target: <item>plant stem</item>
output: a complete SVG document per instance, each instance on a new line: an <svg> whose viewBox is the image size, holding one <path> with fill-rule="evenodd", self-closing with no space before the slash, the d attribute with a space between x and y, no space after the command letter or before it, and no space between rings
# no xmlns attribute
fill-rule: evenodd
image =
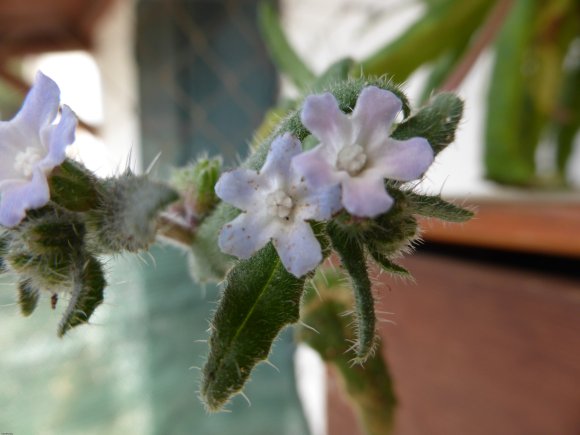
<svg viewBox="0 0 580 435"><path fill-rule="evenodd" d="M392 433L396 400L392 382L387 365L382 353L382 342L377 345L376 352L367 359L363 365L353 364L356 356L349 347L355 338L352 315L346 317L344 313L353 310L353 297L351 289L343 282L327 273L327 284L323 284L324 280L316 280L317 292L311 289L305 295L301 315L302 323L309 326L297 328L297 338L310 346L320 354L323 360L335 368L341 379L342 384L352 404L361 425L367 435L388 435Z"/></svg>
<svg viewBox="0 0 580 435"><path fill-rule="evenodd" d="M193 228L182 221L177 219L168 213L162 213L159 217L157 223L158 227L157 232L157 237L164 241L177 245L184 248L190 248L195 238L195 232Z"/></svg>

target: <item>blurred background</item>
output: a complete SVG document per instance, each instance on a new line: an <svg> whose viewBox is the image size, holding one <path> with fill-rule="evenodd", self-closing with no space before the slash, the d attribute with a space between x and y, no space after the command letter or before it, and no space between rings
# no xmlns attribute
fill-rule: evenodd
<svg viewBox="0 0 580 435"><path fill-rule="evenodd" d="M453 355L472 355L474 335L453 338L449 335L464 324L443 323L439 334L431 337L418 327L422 315L467 322L480 332L486 323L517 331L513 343L529 343L510 355L510 340L500 345L487 335L486 352L506 354L496 364L513 368L545 352L546 343L556 343L553 356L529 371L519 384L490 391L489 399L529 393L529 379L559 373L557 386L544 392L546 398L562 399L561 415L546 409L548 425L565 422L567 432L530 432L516 424L506 432L482 425L488 433L576 433L580 428L580 397L569 389L580 384L578 268L580 253L580 146L578 141L580 48L578 4L574 1L484 0L465 2L450 0L286 0L267 2L268 10L256 0L1 0L0 5L0 116L7 121L17 110L38 68L59 83L63 103L70 105L82 121L71 153L101 176L113 175L128 166L140 171L162 153L154 172L160 178L203 153L223 155L227 167L236 164L269 109L282 97L296 98L314 77L345 56L356 60L352 70L391 75L404 84L415 107L436 90L456 90L466 101L466 112L455 143L439 157L419 189L481 206L478 220L460 231L427 223L425 253L419 252L417 287L400 286L399 298L411 289L414 296L430 290L440 299L417 298L414 313L396 298L390 302L415 323L404 323L408 336L383 333L396 346L395 377L417 378L402 366L428 372L430 367L412 363L433 357L439 349L427 349L425 354L408 354L408 345L433 340ZM12 280L4 277L0 294L0 430L17 434L291 434L356 433L349 424L326 423L319 361L301 358L299 363L301 378L313 373L314 402L301 406L295 384L292 330L279 338L270 360L277 368L261 364L245 392L253 406L237 396L228 413L208 416L197 398L198 372L206 352L207 326L219 291L213 286L198 287L189 280L186 257L171 248L157 246L149 254L108 259L109 282L104 305L98 309L89 326L78 328L61 341L55 333L62 306L51 311L48 296L30 319L21 317ZM399 433L480 433L461 430L490 415L465 412L465 419L454 419L432 403L447 401L447 412L474 395L462 390L450 399L440 377L427 400L412 408L422 386L400 382L406 411ZM498 279L475 289L490 309L481 316L456 315L467 308L458 304L452 312L437 305L467 292L490 276ZM470 360L457 357L438 372L453 374L470 389L491 378L506 383L487 366L478 372L461 371ZM518 401L506 419L518 420L536 406ZM444 415L443 424L429 419L432 431L415 422L423 415ZM454 282L446 284L447 275L434 272L458 267ZM507 281L512 292L508 303L500 291ZM341 410L330 390L329 410ZM545 328L529 330L544 315ZM501 317L491 308L505 305L507 310ZM541 311L547 300L554 302L549 313ZM438 263L437 258L451 258L452 264ZM469 261L469 266L454 263L456 258ZM309 425L303 414L315 414ZM553 362L566 360L565 368Z"/></svg>

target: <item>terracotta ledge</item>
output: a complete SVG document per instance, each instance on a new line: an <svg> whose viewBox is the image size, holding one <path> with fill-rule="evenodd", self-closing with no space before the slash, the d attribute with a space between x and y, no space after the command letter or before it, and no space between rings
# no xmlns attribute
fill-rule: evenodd
<svg viewBox="0 0 580 435"><path fill-rule="evenodd" d="M580 258L580 200L572 201L563 201L556 199L544 199L540 201L531 200L499 201L490 200L470 201L462 204L477 211L475 218L464 224L452 224L426 219L421 222L425 240L436 242L525 252L557 255Z"/></svg>

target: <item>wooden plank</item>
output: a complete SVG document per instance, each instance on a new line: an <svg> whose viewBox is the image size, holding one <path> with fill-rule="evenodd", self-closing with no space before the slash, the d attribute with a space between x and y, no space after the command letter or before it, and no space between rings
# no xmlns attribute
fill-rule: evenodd
<svg viewBox="0 0 580 435"><path fill-rule="evenodd" d="M421 224L426 240L435 242L536 253L559 255L580 258L580 201L540 200L542 201L490 201L468 202L465 206L477 208L476 217L463 225L448 224L435 220L423 220Z"/></svg>
<svg viewBox="0 0 580 435"><path fill-rule="evenodd" d="M576 435L580 433L580 276L557 275L557 271L546 273L418 252L403 262L416 278L417 284L406 283L381 275L382 286L377 286L378 306L382 318L395 323L382 323L380 332L385 344L385 355L389 362L399 403L396 415L396 435L450 435L461 434L480 435L499 434L522 435ZM359 435L353 415L344 402L336 393L336 381L329 383L329 433L336 435Z"/></svg>

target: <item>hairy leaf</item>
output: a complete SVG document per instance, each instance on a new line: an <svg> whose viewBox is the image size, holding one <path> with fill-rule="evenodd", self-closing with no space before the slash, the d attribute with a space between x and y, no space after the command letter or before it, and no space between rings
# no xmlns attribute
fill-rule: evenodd
<svg viewBox="0 0 580 435"><path fill-rule="evenodd" d="M76 257L75 266L73 273L73 286L71 298L68 306L58 327L58 334L61 338L67 331L76 326L87 323L94 311L103 302L103 293L106 283L100 262L94 257L79 253Z"/></svg>
<svg viewBox="0 0 580 435"><path fill-rule="evenodd" d="M341 230L337 224L332 222L327 225L328 234L331 240L333 248L336 250L344 267L350 276L352 283L355 297L356 325L356 330L357 340L355 349L358 361L363 362L372 354L376 341L376 319L374 309L374 301L371 282L368 275L363 245L358 240Z"/></svg>
<svg viewBox="0 0 580 435"><path fill-rule="evenodd" d="M61 165L53 170L48 180L50 188L50 192L51 200L71 211L80 212L96 208L99 204L98 181L92 172L86 169L82 164L67 158Z"/></svg>
<svg viewBox="0 0 580 435"><path fill-rule="evenodd" d="M240 261L227 275L223 294L211 324L210 351L203 373L201 396L209 411L218 411L228 402L230 398L241 390L256 365L267 358L274 340L284 326L296 322L299 318L299 307L305 280L304 278L298 279L285 270L271 243L247 260Z"/></svg>
<svg viewBox="0 0 580 435"><path fill-rule="evenodd" d="M369 249L369 252L374 261L385 271L393 275L402 277L407 278L412 278L411 273L407 269L392 261L389 258L378 251L373 249Z"/></svg>
<svg viewBox="0 0 580 435"><path fill-rule="evenodd" d="M39 297L39 290L33 286L30 280L26 279L18 283L18 302L20 306L21 312L23 316L29 316L35 309L38 303Z"/></svg>
<svg viewBox="0 0 580 435"><path fill-rule="evenodd" d="M440 152L455 139L455 133L463 112L463 102L455 94L449 93L442 93L435 96L429 101L428 105L424 107L417 113L399 125L394 131L392 136L396 139L407 139L418 136L426 138L436 154Z"/></svg>
<svg viewBox="0 0 580 435"><path fill-rule="evenodd" d="M412 212L421 216L430 217L450 222L465 222L469 220L474 216L474 212L470 210L462 208L444 200L439 196L434 196L420 195L409 191L404 193Z"/></svg>

